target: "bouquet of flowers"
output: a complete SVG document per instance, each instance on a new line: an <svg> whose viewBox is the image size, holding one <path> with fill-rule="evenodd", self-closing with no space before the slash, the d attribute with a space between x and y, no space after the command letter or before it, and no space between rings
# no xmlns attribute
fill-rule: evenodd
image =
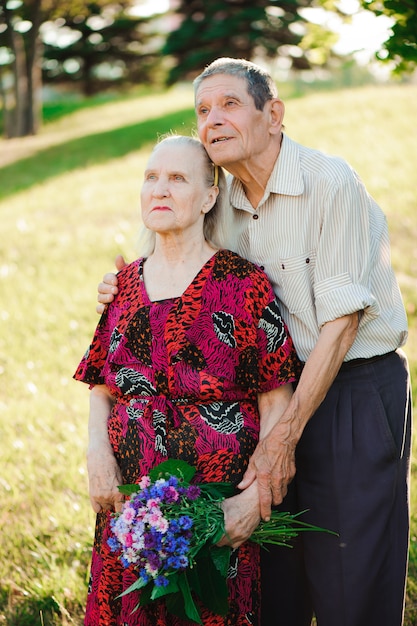
<svg viewBox="0 0 417 626"><path fill-rule="evenodd" d="M195 468L180 460L167 460L156 467L136 485L126 485L119 487L120 491L129 497L124 504L122 512L114 514L111 520L112 537L108 540L111 551L120 552L120 560L126 568L132 566L137 570L138 578L122 595L141 589L140 600L134 610L164 596L168 612L201 624L200 613L194 601L193 594L199 597L205 606L215 613L225 615L228 609L228 592L226 580L229 563L231 547L215 545L225 534L223 511L220 504L224 498L233 495L235 489L228 483L192 484ZM273 511L269 522L262 521L249 539L260 544L289 545L290 540L301 531L310 530L320 531L325 530L301 521L298 515Z"/></svg>

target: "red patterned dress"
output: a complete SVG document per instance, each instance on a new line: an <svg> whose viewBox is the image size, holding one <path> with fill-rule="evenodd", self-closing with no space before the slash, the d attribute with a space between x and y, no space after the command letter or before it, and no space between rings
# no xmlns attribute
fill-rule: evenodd
<svg viewBox="0 0 417 626"><path fill-rule="evenodd" d="M75 378L91 385L106 384L114 395L115 403L108 421L109 438L126 484L136 482L153 467L167 458L181 458L196 467L198 481L226 481L238 485L257 443L259 431L258 392L266 392L296 379L298 362L271 287L264 273L260 269L232 252L220 250L206 263L181 297L154 302L149 300L143 280L143 258L121 269L118 275L119 293L99 322L92 343L77 369ZM134 572L124 568L107 544L109 533L109 512L97 514L96 528L85 622L86 626L185 626L186 622L167 614L162 599L131 613L138 601L134 593L118 599L118 595L134 581ZM230 609L225 618L203 609L202 616L205 626L238 626L259 623L260 593L259 547L247 542L232 553L228 580Z"/></svg>

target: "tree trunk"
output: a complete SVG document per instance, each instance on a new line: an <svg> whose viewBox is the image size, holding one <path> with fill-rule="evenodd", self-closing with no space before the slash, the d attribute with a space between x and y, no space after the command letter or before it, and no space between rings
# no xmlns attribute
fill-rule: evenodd
<svg viewBox="0 0 417 626"><path fill-rule="evenodd" d="M15 31L13 27L12 11L5 9L5 16L10 47L14 56L12 64L13 82L13 87L6 95L6 106L4 111L5 123L5 138L19 137L36 134L39 128L41 113L40 99L41 81L41 69L40 60L41 44L39 40L40 12L40 0L35 3L32 19L32 28L24 35Z"/></svg>

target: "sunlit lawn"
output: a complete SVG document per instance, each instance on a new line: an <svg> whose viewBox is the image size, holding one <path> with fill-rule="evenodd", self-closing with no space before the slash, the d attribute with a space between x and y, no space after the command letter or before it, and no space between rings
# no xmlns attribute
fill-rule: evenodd
<svg viewBox="0 0 417 626"><path fill-rule="evenodd" d="M172 90L169 95L157 94L82 109L48 124L39 137L0 144L0 160L9 162L0 169L0 213L1 227L0 260L0 411L1 418L0 527L3 533L0 548L0 623L21 626L40 624L81 624L94 519L88 500L84 460L89 391L71 378L98 319L95 312L96 287L104 272L112 268L115 255L121 251L129 260L135 257L135 237L139 222L138 197L142 170L150 147L159 133L172 129L188 134L194 124L191 89ZM286 128L292 138L350 160L387 214L392 237L393 260L402 288L412 330L406 350L417 381L417 282L417 216L415 110L417 87L385 86L316 95L287 101ZM414 518L406 626L417 623L417 579L416 522Z"/></svg>

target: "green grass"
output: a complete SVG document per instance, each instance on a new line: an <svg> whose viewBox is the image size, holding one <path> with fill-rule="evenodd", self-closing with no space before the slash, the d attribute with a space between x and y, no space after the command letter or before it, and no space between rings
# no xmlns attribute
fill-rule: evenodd
<svg viewBox="0 0 417 626"><path fill-rule="evenodd" d="M191 90L183 87L165 94L145 95L78 109L47 123L38 137L0 143L0 216L1 224L0 263L0 411L1 425L0 526L3 534L0 549L0 623L19 626L81 624L94 520L87 493L85 458L88 389L72 380L72 375L90 339L97 317L95 313L96 287L104 272L112 269L114 256L120 252L133 259L139 216L139 194L142 172L150 147L159 133L172 129L188 134L194 125ZM410 338L406 347L414 377L417 381L417 255L415 249L417 230L415 171L417 147L413 134L417 88L410 86L383 86L316 94L287 101L286 129L293 138L349 159L387 214L392 238L392 258L400 281L410 321ZM417 623L417 519L413 516L406 626ZM417 509L413 488L413 512Z"/></svg>

